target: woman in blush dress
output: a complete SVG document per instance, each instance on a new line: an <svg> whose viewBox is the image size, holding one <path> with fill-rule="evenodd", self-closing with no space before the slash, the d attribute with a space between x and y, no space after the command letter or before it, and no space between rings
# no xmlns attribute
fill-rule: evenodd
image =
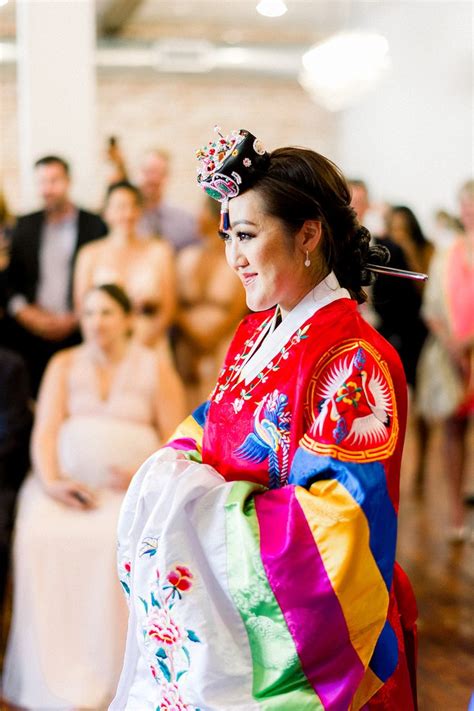
<svg viewBox="0 0 474 711"><path fill-rule="evenodd" d="M134 311L133 328L134 337L142 344L156 348L159 353L169 356L167 332L174 316L176 296L175 260L172 248L165 240L155 239L145 240L137 235L137 226L140 218L142 199L139 190L129 182L119 182L110 186L107 193L104 216L111 232L106 237L82 248L79 253L74 276L74 301L77 309L81 308L85 293L91 286L106 283L120 284L130 296Z"/></svg>
<svg viewBox="0 0 474 711"><path fill-rule="evenodd" d="M14 591L13 614L3 677L3 694L6 701L26 709L102 709L109 703L119 675L126 628L126 611L115 574L116 526L121 502L134 470L166 438L182 415L182 402L155 352L129 339L131 302L121 288L114 285L102 285L85 294L82 312L83 345L58 353L49 364L40 391L32 442L33 471L21 489L14 538Z"/></svg>

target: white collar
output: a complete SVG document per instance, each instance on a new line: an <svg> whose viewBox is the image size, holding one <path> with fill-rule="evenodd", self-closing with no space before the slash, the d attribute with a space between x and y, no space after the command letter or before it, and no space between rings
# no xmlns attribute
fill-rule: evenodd
<svg viewBox="0 0 474 711"><path fill-rule="evenodd" d="M278 309L276 309L274 317L260 335L249 355L246 359L240 371L240 381L245 380L246 385L260 373L268 362L272 360L281 350L291 337L312 315L325 306L332 302L342 298L351 298L347 289L341 288L334 272L330 272L325 279L309 292L287 315L277 327L275 326Z"/></svg>

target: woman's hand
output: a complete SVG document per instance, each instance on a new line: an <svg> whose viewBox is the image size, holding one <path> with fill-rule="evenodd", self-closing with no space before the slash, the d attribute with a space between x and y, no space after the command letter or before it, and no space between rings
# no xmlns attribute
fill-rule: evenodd
<svg viewBox="0 0 474 711"><path fill-rule="evenodd" d="M109 466L109 476L107 486L112 489L118 491L126 491L135 472L126 469L115 465Z"/></svg>
<svg viewBox="0 0 474 711"><path fill-rule="evenodd" d="M72 508L83 510L93 509L97 507L97 498L94 492L84 484L72 479L63 478L56 479L44 484L45 492L50 496L61 503Z"/></svg>

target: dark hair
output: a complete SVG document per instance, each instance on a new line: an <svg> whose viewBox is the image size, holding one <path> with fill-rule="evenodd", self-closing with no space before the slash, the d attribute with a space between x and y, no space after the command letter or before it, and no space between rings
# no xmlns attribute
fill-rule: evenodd
<svg viewBox="0 0 474 711"><path fill-rule="evenodd" d="M143 199L142 194L138 187L131 183L125 180L113 183L108 186L106 193L106 204L110 197L115 191L120 190L126 190L133 194L137 204L140 206L143 204Z"/></svg>
<svg viewBox="0 0 474 711"><path fill-rule="evenodd" d="M90 288L88 293L91 293L95 291L101 291L106 294L119 305L125 314L130 314L132 310L132 304L129 297L123 288L118 285L113 283L101 284Z"/></svg>
<svg viewBox="0 0 474 711"><path fill-rule="evenodd" d="M374 276L366 268L367 263L384 264L388 261L388 251L384 247L370 247L370 234L367 229L359 224L355 213L350 204L351 200L349 187L339 168L327 158L309 149L290 147L284 147L271 152L267 170L259 176L253 187L263 199L265 212L280 219L286 226L291 237L300 230L306 220L318 220L322 221L323 235L322 252L328 268L334 271L341 285L349 290L351 296L361 303L367 298L362 286L372 284Z"/></svg>
<svg viewBox="0 0 474 711"><path fill-rule="evenodd" d="M420 225L415 215L411 209L406 206L393 206L390 212L389 219L395 215L399 215L403 217L405 221L406 228L414 244L420 247L429 244L429 242L423 233Z"/></svg>
<svg viewBox="0 0 474 711"><path fill-rule="evenodd" d="M58 156L52 155L48 155L39 159L35 162L34 167L37 168L41 166L44 166L56 164L61 165L66 175L69 176L70 174L70 167L68 162L64 159Z"/></svg>

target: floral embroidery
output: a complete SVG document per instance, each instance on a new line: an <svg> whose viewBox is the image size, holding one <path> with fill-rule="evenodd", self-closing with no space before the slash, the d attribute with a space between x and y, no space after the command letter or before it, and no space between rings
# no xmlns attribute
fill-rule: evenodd
<svg viewBox="0 0 474 711"><path fill-rule="evenodd" d="M200 711L183 700L179 690L179 679L190 670L191 654L188 648L189 643L202 643L195 631L183 627L176 618L173 609L193 587L193 575L189 568L183 565L176 565L163 576L156 569L156 576L148 599L139 597L145 612L142 625L144 645L151 673L160 687L161 701L156 711ZM153 553L148 549L142 554L151 557L156 552L156 547ZM149 538L144 541L157 541L157 539Z"/></svg>
<svg viewBox="0 0 474 711"><path fill-rule="evenodd" d="M193 707L183 701L180 695L179 690L177 685L173 683L174 684L166 684L162 685L161 690L162 697L159 706L156 707L156 711L192 711ZM195 709L195 711L199 711L199 709Z"/></svg>
<svg viewBox="0 0 474 711"><path fill-rule="evenodd" d="M234 363L222 369L217 383L209 398L210 401L213 400L217 403L221 400L225 391L229 388L231 381L237 377L239 372L255 343L255 339L262 330L269 324L271 317L269 317L260 324L255 333L254 337L247 339L244 344L244 349L241 353L237 353L234 357ZM227 372L228 374L226 380L221 382Z"/></svg>
<svg viewBox="0 0 474 711"><path fill-rule="evenodd" d="M275 390L263 398L257 407L254 416L254 431L248 435L242 444L235 450L235 454L243 460L259 463L268 459L269 477L269 488L277 488L286 484L288 476L288 457L290 438L290 426L291 414L286 407L288 403L288 396Z"/></svg>
<svg viewBox="0 0 474 711"><path fill-rule="evenodd" d="M281 360L288 360L290 349L302 341L308 338L307 333L311 325L310 323L298 329L287 344L280 351L276 359L267 363L265 367L247 387L241 389L239 395L232 403L233 409L236 414L241 411L245 401L252 399L252 391L261 383L265 383L268 379L269 373L279 371ZM241 361L242 365L231 364L228 369L230 371L225 381L218 383L210 398L219 403L222 398L225 391L230 387L234 387L236 383L232 385L232 381L243 365L250 350L254 343L254 340L248 340L244 343L246 350L241 354L236 354L234 361ZM268 319L257 329L257 335L268 322Z"/></svg>
<svg viewBox="0 0 474 711"><path fill-rule="evenodd" d="M131 566L131 562L126 559L119 562L119 579L123 589L126 595L127 601L130 595L130 588Z"/></svg>
<svg viewBox="0 0 474 711"><path fill-rule="evenodd" d="M175 570L168 573L167 578L171 585L164 588L173 587L172 598L177 593L180 599L181 599L180 591L186 591L190 589L192 585L191 580L193 576L187 567L183 566L177 566Z"/></svg>

